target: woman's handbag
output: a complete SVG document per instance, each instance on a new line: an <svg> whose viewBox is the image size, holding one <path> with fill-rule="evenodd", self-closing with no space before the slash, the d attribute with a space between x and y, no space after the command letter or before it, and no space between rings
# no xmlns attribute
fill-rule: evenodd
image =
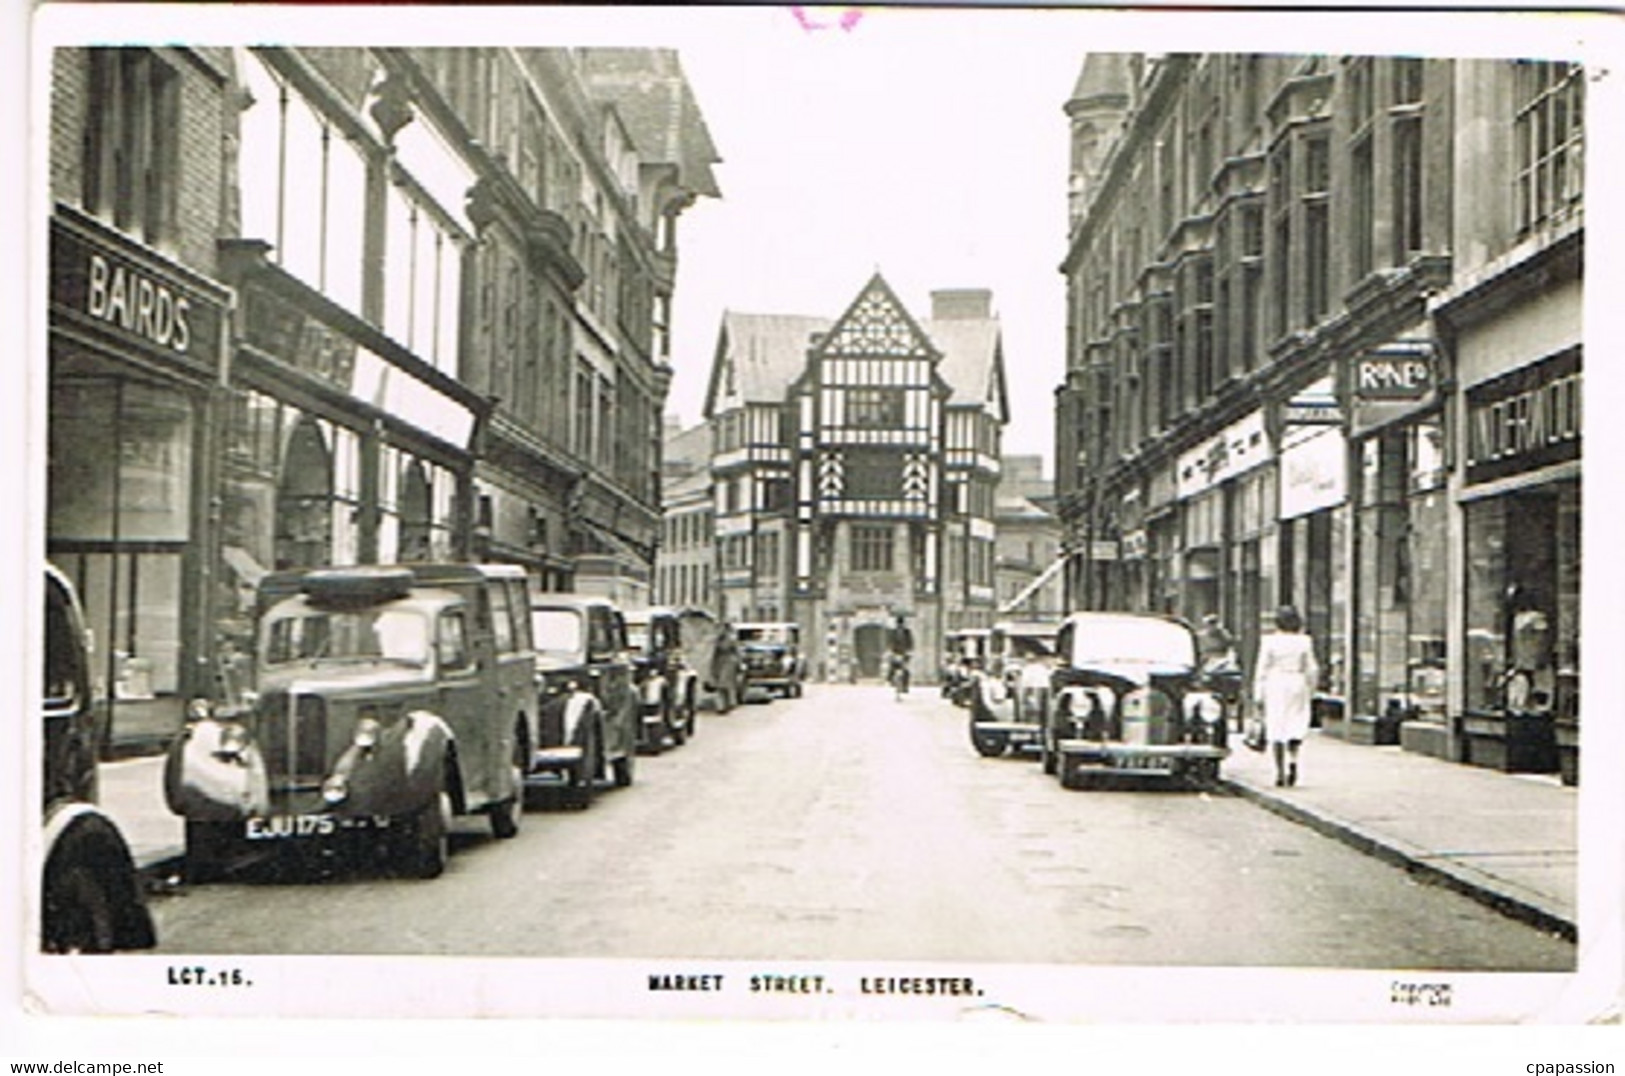
<svg viewBox="0 0 1625 1076"><path fill-rule="evenodd" d="M1244 722L1243 743L1248 749L1260 752L1264 751L1266 745L1265 730L1261 719L1254 717L1250 717Z"/></svg>

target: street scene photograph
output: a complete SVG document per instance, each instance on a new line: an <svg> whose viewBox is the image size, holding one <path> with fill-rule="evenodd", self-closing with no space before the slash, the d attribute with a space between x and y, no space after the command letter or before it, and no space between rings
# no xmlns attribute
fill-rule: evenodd
<svg viewBox="0 0 1625 1076"><path fill-rule="evenodd" d="M1608 488L1581 484L1584 341L1619 319L1586 285L1587 132L1619 120L1601 17L1155 12L882 6L302 10L46 5L31 23L26 394L13 404L31 487L10 572L27 801L18 849L23 987L41 1012L238 1016L1159 1022L1590 1023L1618 1010L1621 971L1618 580ZM1614 372L1584 434L1606 455Z"/></svg>

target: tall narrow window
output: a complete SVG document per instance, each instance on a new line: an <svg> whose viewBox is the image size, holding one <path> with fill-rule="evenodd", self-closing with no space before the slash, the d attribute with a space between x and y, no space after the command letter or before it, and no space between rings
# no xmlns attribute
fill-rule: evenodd
<svg viewBox="0 0 1625 1076"><path fill-rule="evenodd" d="M1304 176L1304 310L1306 323L1313 324L1328 312L1330 298L1330 226L1329 209L1330 163L1329 142L1324 136L1305 141Z"/></svg>
<svg viewBox="0 0 1625 1076"><path fill-rule="evenodd" d="M1407 263L1412 255L1423 250L1422 208L1423 178L1421 123L1420 119L1407 119L1394 124L1394 170L1393 212L1394 264L1401 265Z"/></svg>
<svg viewBox="0 0 1625 1076"><path fill-rule="evenodd" d="M86 211L155 246L174 239L176 192L179 182L179 87L176 72L155 53L144 48L96 48L89 50L90 106L85 132L82 201Z"/></svg>
<svg viewBox="0 0 1625 1076"><path fill-rule="evenodd" d="M1375 178L1372 138L1368 135L1359 140L1351 150L1350 165L1350 215L1349 256L1353 280L1360 281L1374 270Z"/></svg>

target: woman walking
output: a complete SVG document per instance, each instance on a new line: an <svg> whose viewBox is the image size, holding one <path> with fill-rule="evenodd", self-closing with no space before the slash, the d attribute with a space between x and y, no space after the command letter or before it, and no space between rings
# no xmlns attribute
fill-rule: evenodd
<svg viewBox="0 0 1625 1076"><path fill-rule="evenodd" d="M1283 605L1276 614L1276 630L1260 637L1252 694L1254 704L1262 718L1275 765L1277 786L1291 786L1297 783L1299 749L1310 725L1312 696L1319 679L1319 669L1310 637L1303 631L1302 619L1294 607Z"/></svg>

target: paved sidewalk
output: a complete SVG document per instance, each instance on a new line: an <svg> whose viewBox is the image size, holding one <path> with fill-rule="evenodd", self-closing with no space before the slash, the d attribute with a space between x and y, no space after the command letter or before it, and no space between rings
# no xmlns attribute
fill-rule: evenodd
<svg viewBox="0 0 1625 1076"><path fill-rule="evenodd" d="M1524 921L1574 939L1577 901L1578 789L1563 786L1556 776L1507 774L1408 752L1400 748L1357 745L1313 730L1301 749L1298 785L1290 788L1275 788L1273 762L1268 754L1247 750L1235 735L1223 775L1232 790L1280 814L1313 827L1359 849L1458 890Z"/></svg>
<svg viewBox="0 0 1625 1076"><path fill-rule="evenodd" d="M1562 786L1555 776L1510 775L1406 752L1399 748L1356 745L1312 731L1301 752L1299 785L1276 789L1269 755L1249 751L1233 736L1233 753L1224 766L1224 780L1233 792L1371 854L1465 893L1508 914L1571 938L1575 935L1577 879L1577 789ZM139 867L159 880L179 871L184 845L184 824L163 804L161 756L105 762L101 770L101 802L123 830Z"/></svg>

